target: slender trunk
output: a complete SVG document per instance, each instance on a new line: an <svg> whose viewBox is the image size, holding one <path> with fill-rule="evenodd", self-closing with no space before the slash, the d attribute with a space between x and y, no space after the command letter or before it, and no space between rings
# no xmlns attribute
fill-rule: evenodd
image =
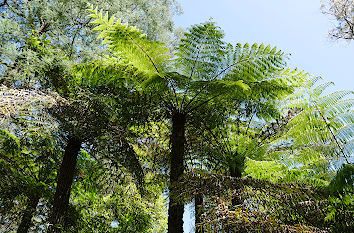
<svg viewBox="0 0 354 233"><path fill-rule="evenodd" d="M170 159L170 192L169 199L168 222L168 233L183 233L183 222L184 204L177 200L177 196L179 192L178 188L173 185L178 182L179 178L183 175L184 169L185 138L185 133L186 115L182 113L175 113L172 118L172 126L171 145L172 147Z"/></svg>
<svg viewBox="0 0 354 233"><path fill-rule="evenodd" d="M31 223L32 218L40 199L38 195L34 195L36 196L30 196L25 210L24 211L22 216L21 221L17 230L17 233L27 233L29 230L31 226L32 221Z"/></svg>
<svg viewBox="0 0 354 233"><path fill-rule="evenodd" d="M75 172L77 162L77 158L81 145L82 141L72 137L69 138L67 146L66 146L63 158L57 179L57 184L56 191L54 197L53 207L50 222L52 226L49 231L57 233L62 231L60 227L63 227L66 213L69 203L71 187L73 180Z"/></svg>
<svg viewBox="0 0 354 233"><path fill-rule="evenodd" d="M238 167L234 167L230 166L229 169L231 178L232 177L237 178L241 178L242 174L240 169ZM242 197L236 197L232 199L232 206L234 206L242 204L243 202L241 198Z"/></svg>
<svg viewBox="0 0 354 233"><path fill-rule="evenodd" d="M203 196L201 194L197 194L195 197L195 229L196 229L195 232L198 233L204 233L204 230L202 226L198 226L200 227L196 226L201 223L201 216L204 211L203 210Z"/></svg>

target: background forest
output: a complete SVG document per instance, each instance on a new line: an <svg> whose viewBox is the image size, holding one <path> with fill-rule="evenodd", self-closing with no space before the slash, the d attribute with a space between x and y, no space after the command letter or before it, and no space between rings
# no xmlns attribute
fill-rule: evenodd
<svg viewBox="0 0 354 233"><path fill-rule="evenodd" d="M192 203L194 207L195 232L354 232L353 207L354 99L352 90L328 91L333 84L307 72L289 67L290 55L272 45L240 43L225 40L225 33L212 19L183 29L174 27L173 17L183 11L176 0L105 0L87 1L1 0L0 8L0 232L7 232L183 232L183 217L185 205ZM353 40L353 12L354 4L352 0L323 0L323 13L335 16L337 24L330 36L348 41Z"/></svg>

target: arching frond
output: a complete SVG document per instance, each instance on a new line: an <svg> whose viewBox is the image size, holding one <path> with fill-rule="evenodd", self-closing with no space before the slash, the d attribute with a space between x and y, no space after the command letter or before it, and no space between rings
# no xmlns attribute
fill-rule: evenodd
<svg viewBox="0 0 354 233"><path fill-rule="evenodd" d="M321 97L316 100L315 101L316 105L322 108L323 109L325 109L336 104L336 103L349 95L354 94L354 91L344 90L342 91L337 91L329 94L325 96Z"/></svg>
<svg viewBox="0 0 354 233"><path fill-rule="evenodd" d="M317 81L321 78L310 78L305 86L301 88L287 99L289 104L285 104L286 108L297 108L303 110L289 123L289 129L286 136L292 139L293 144L301 147L301 144L310 146L316 151L321 148L326 150L320 152L327 156L331 156L341 154L348 162L353 153L347 154L351 150L346 150L346 143L353 138L353 124L354 117L352 109L354 103L353 99L348 99L354 92L352 91L337 91L332 93L328 93L326 89L334 84L332 83L325 83L317 85Z"/></svg>
<svg viewBox="0 0 354 233"><path fill-rule="evenodd" d="M112 17L108 20L108 13L103 14L102 10L99 12L91 6L88 10L91 14L88 16L94 19L93 24L98 25L93 30L101 32L100 33L98 38L103 38L103 43L108 45L113 54L118 57L122 57L127 62L131 64L139 70L147 73L151 75L166 70L166 65L168 48L161 42L148 40L145 35L135 27L130 26L126 23L122 23L120 19L117 20Z"/></svg>

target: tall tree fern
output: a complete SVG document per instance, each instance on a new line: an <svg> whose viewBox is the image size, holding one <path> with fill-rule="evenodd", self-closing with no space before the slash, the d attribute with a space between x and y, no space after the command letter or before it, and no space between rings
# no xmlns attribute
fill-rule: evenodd
<svg viewBox="0 0 354 233"><path fill-rule="evenodd" d="M172 124L171 128L170 181L169 224L168 232L182 232L183 222L183 203L179 203L175 197L179 193L176 184L183 173L185 168L186 126L191 127L189 118L196 114L203 106L223 103L239 103L239 98L244 98L249 94L255 94L260 101L267 96L277 96L290 92L290 82L278 77L285 77L296 76L296 73L286 73L284 69L286 65L286 54L273 47L255 44L251 46L247 44L234 46L227 44L223 41L223 32L212 22L208 22L191 27L177 47L175 55L170 58L166 47L160 42L147 40L145 35L139 30L111 17L92 7L88 10L92 13L90 17L94 18L93 24L98 25L93 29L101 32L99 37L103 38L103 42L108 45L112 55L103 60L80 66L83 72L96 72L101 73L103 77L107 76L117 80L123 76L129 77L125 83L133 83L135 87L157 98L158 104L162 107L164 116L170 118ZM111 75L119 71L119 76Z"/></svg>

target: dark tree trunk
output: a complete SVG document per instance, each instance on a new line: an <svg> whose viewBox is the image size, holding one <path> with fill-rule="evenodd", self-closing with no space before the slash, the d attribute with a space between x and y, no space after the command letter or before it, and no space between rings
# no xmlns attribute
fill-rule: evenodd
<svg viewBox="0 0 354 233"><path fill-rule="evenodd" d="M168 233L183 233L183 222L184 204L179 202L176 198L179 192L178 188L174 187L174 183L175 185L184 172L184 164L185 142L185 133L186 115L181 113L175 113L172 118L172 126L171 145L172 147L170 159L170 187L169 191L170 193L169 198L168 221Z"/></svg>
<svg viewBox="0 0 354 233"><path fill-rule="evenodd" d="M230 171L230 176L233 177L237 178L241 178L242 174L240 169L236 167L231 167L231 166L229 167ZM243 202L241 198L242 197L236 197L232 199L232 205L234 206L242 204Z"/></svg>
<svg viewBox="0 0 354 233"><path fill-rule="evenodd" d="M196 229L195 232L198 233L204 233L204 230L202 226L197 227L197 223L198 225L201 221L201 216L204 211L203 210L203 196L200 194L199 194L195 196L195 229Z"/></svg>
<svg viewBox="0 0 354 233"><path fill-rule="evenodd" d="M241 178L242 174L240 169L236 167L231 167L230 165L229 169L231 178L232 177L239 178Z"/></svg>
<svg viewBox="0 0 354 233"><path fill-rule="evenodd" d="M21 220L21 221L17 230L17 233L27 233L29 230L32 224L31 219L32 221L32 218L40 199L38 195L34 196L29 197L29 199L26 208L23 213Z"/></svg>
<svg viewBox="0 0 354 233"><path fill-rule="evenodd" d="M61 227L63 227L65 222L65 217L69 202L71 187L73 180L75 172L77 162L77 158L81 145L82 141L72 137L68 139L68 143L65 149L63 160L58 174L56 191L54 197L53 207L51 215L50 222L52 225L49 232L61 232Z"/></svg>

